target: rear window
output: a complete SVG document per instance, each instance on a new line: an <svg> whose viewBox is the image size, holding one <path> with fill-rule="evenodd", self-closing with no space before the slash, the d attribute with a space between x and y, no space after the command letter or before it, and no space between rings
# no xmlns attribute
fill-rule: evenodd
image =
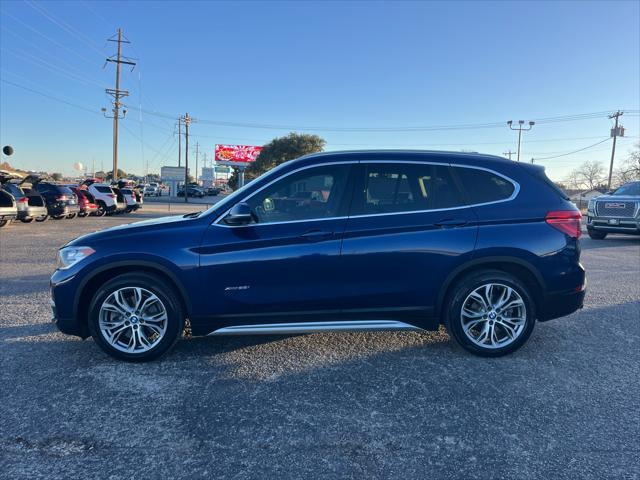
<svg viewBox="0 0 640 480"><path fill-rule="evenodd" d="M24 195L21 189L16 185L11 183L7 183L3 185L4 190L10 193L15 197L20 197L24 196Z"/></svg>
<svg viewBox="0 0 640 480"><path fill-rule="evenodd" d="M456 167L455 172L461 182L467 197L471 204L479 204L493 202L508 199L514 193L515 187L510 181L498 175L488 171L473 168L461 167Z"/></svg>
<svg viewBox="0 0 640 480"><path fill-rule="evenodd" d="M53 187L58 193L66 195L72 195L74 194L72 190L69 188L65 186L61 186L55 185Z"/></svg>
<svg viewBox="0 0 640 480"><path fill-rule="evenodd" d="M95 187L98 192L105 193L113 193L111 188L106 186L97 186Z"/></svg>

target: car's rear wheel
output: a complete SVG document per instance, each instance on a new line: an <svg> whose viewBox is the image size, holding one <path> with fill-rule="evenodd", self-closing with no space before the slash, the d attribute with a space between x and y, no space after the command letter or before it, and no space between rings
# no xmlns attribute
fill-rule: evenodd
<svg viewBox="0 0 640 480"><path fill-rule="evenodd" d="M20 220L24 223L30 223L34 221L34 217L26 217L28 218L23 218Z"/></svg>
<svg viewBox="0 0 640 480"><path fill-rule="evenodd" d="M471 274L455 285L449 297L448 309L446 313L446 326L453 338L465 349L480 356L495 357L509 354L521 347L532 333L535 323L535 305L527 286L517 278L504 272L493 270Z"/></svg>
<svg viewBox="0 0 640 480"><path fill-rule="evenodd" d="M107 211L106 210L106 205L102 202L98 202L98 207L94 215L98 217L102 217L106 215Z"/></svg>
<svg viewBox="0 0 640 480"><path fill-rule="evenodd" d="M122 360L137 362L149 361L158 358L172 348L178 339L184 327L184 316L179 299L171 287L159 277L152 274L122 274L104 284L96 293L89 307L89 329L96 343L109 355Z"/></svg>
<svg viewBox="0 0 640 480"><path fill-rule="evenodd" d="M88 213L86 212L79 212L78 215L79 218L83 218L88 216Z"/></svg>
<svg viewBox="0 0 640 480"><path fill-rule="evenodd" d="M603 232L595 230L589 229L587 231L590 238L594 239L599 240L605 239L607 235L607 232Z"/></svg>
<svg viewBox="0 0 640 480"><path fill-rule="evenodd" d="M49 219L49 215L44 215L37 218L36 217L36 222L43 222Z"/></svg>
<svg viewBox="0 0 640 480"><path fill-rule="evenodd" d="M4 220L0 220L0 228L7 226L11 223L11 221L10 219L6 219Z"/></svg>
<svg viewBox="0 0 640 480"><path fill-rule="evenodd" d="M60 220L64 218L66 218L66 216L64 215L55 215L51 217L56 220Z"/></svg>
<svg viewBox="0 0 640 480"><path fill-rule="evenodd" d="M67 216L68 219L72 219L76 217L77 214L76 213L72 213L68 215Z"/></svg>

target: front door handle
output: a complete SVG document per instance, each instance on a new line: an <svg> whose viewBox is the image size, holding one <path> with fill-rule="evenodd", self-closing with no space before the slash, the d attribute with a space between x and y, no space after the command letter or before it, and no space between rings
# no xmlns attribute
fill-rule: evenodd
<svg viewBox="0 0 640 480"><path fill-rule="evenodd" d="M334 233L332 231L320 230L311 230L304 233L299 236L309 241L320 241L328 239L332 237Z"/></svg>
<svg viewBox="0 0 640 480"><path fill-rule="evenodd" d="M469 220L458 218L447 218L434 222L434 226L445 228L450 228L463 226L467 224Z"/></svg>

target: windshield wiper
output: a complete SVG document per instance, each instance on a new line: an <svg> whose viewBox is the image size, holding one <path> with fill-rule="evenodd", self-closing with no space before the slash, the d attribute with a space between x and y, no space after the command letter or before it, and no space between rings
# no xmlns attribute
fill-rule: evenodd
<svg viewBox="0 0 640 480"><path fill-rule="evenodd" d="M195 218L199 216L202 212L203 211L196 211L198 212L193 212L183 215L183 218Z"/></svg>

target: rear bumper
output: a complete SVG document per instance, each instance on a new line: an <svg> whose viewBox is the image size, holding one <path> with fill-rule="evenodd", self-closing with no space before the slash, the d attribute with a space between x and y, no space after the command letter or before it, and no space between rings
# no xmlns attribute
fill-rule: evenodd
<svg viewBox="0 0 640 480"><path fill-rule="evenodd" d="M48 207L48 214L54 216L67 215L75 213L79 213L80 209L79 209L78 205L69 205L53 204Z"/></svg>
<svg viewBox="0 0 640 480"><path fill-rule="evenodd" d="M17 211L14 211L10 212L0 212L0 220L12 220L17 218Z"/></svg>
<svg viewBox="0 0 640 480"><path fill-rule="evenodd" d="M30 206L23 210L18 211L17 219L22 219L35 218L45 216L48 214L46 206L38 207L34 207Z"/></svg>
<svg viewBox="0 0 640 480"><path fill-rule="evenodd" d="M538 313L538 321L546 321L565 316L570 314L582 308L586 291L583 287L582 291L553 294L547 295Z"/></svg>

